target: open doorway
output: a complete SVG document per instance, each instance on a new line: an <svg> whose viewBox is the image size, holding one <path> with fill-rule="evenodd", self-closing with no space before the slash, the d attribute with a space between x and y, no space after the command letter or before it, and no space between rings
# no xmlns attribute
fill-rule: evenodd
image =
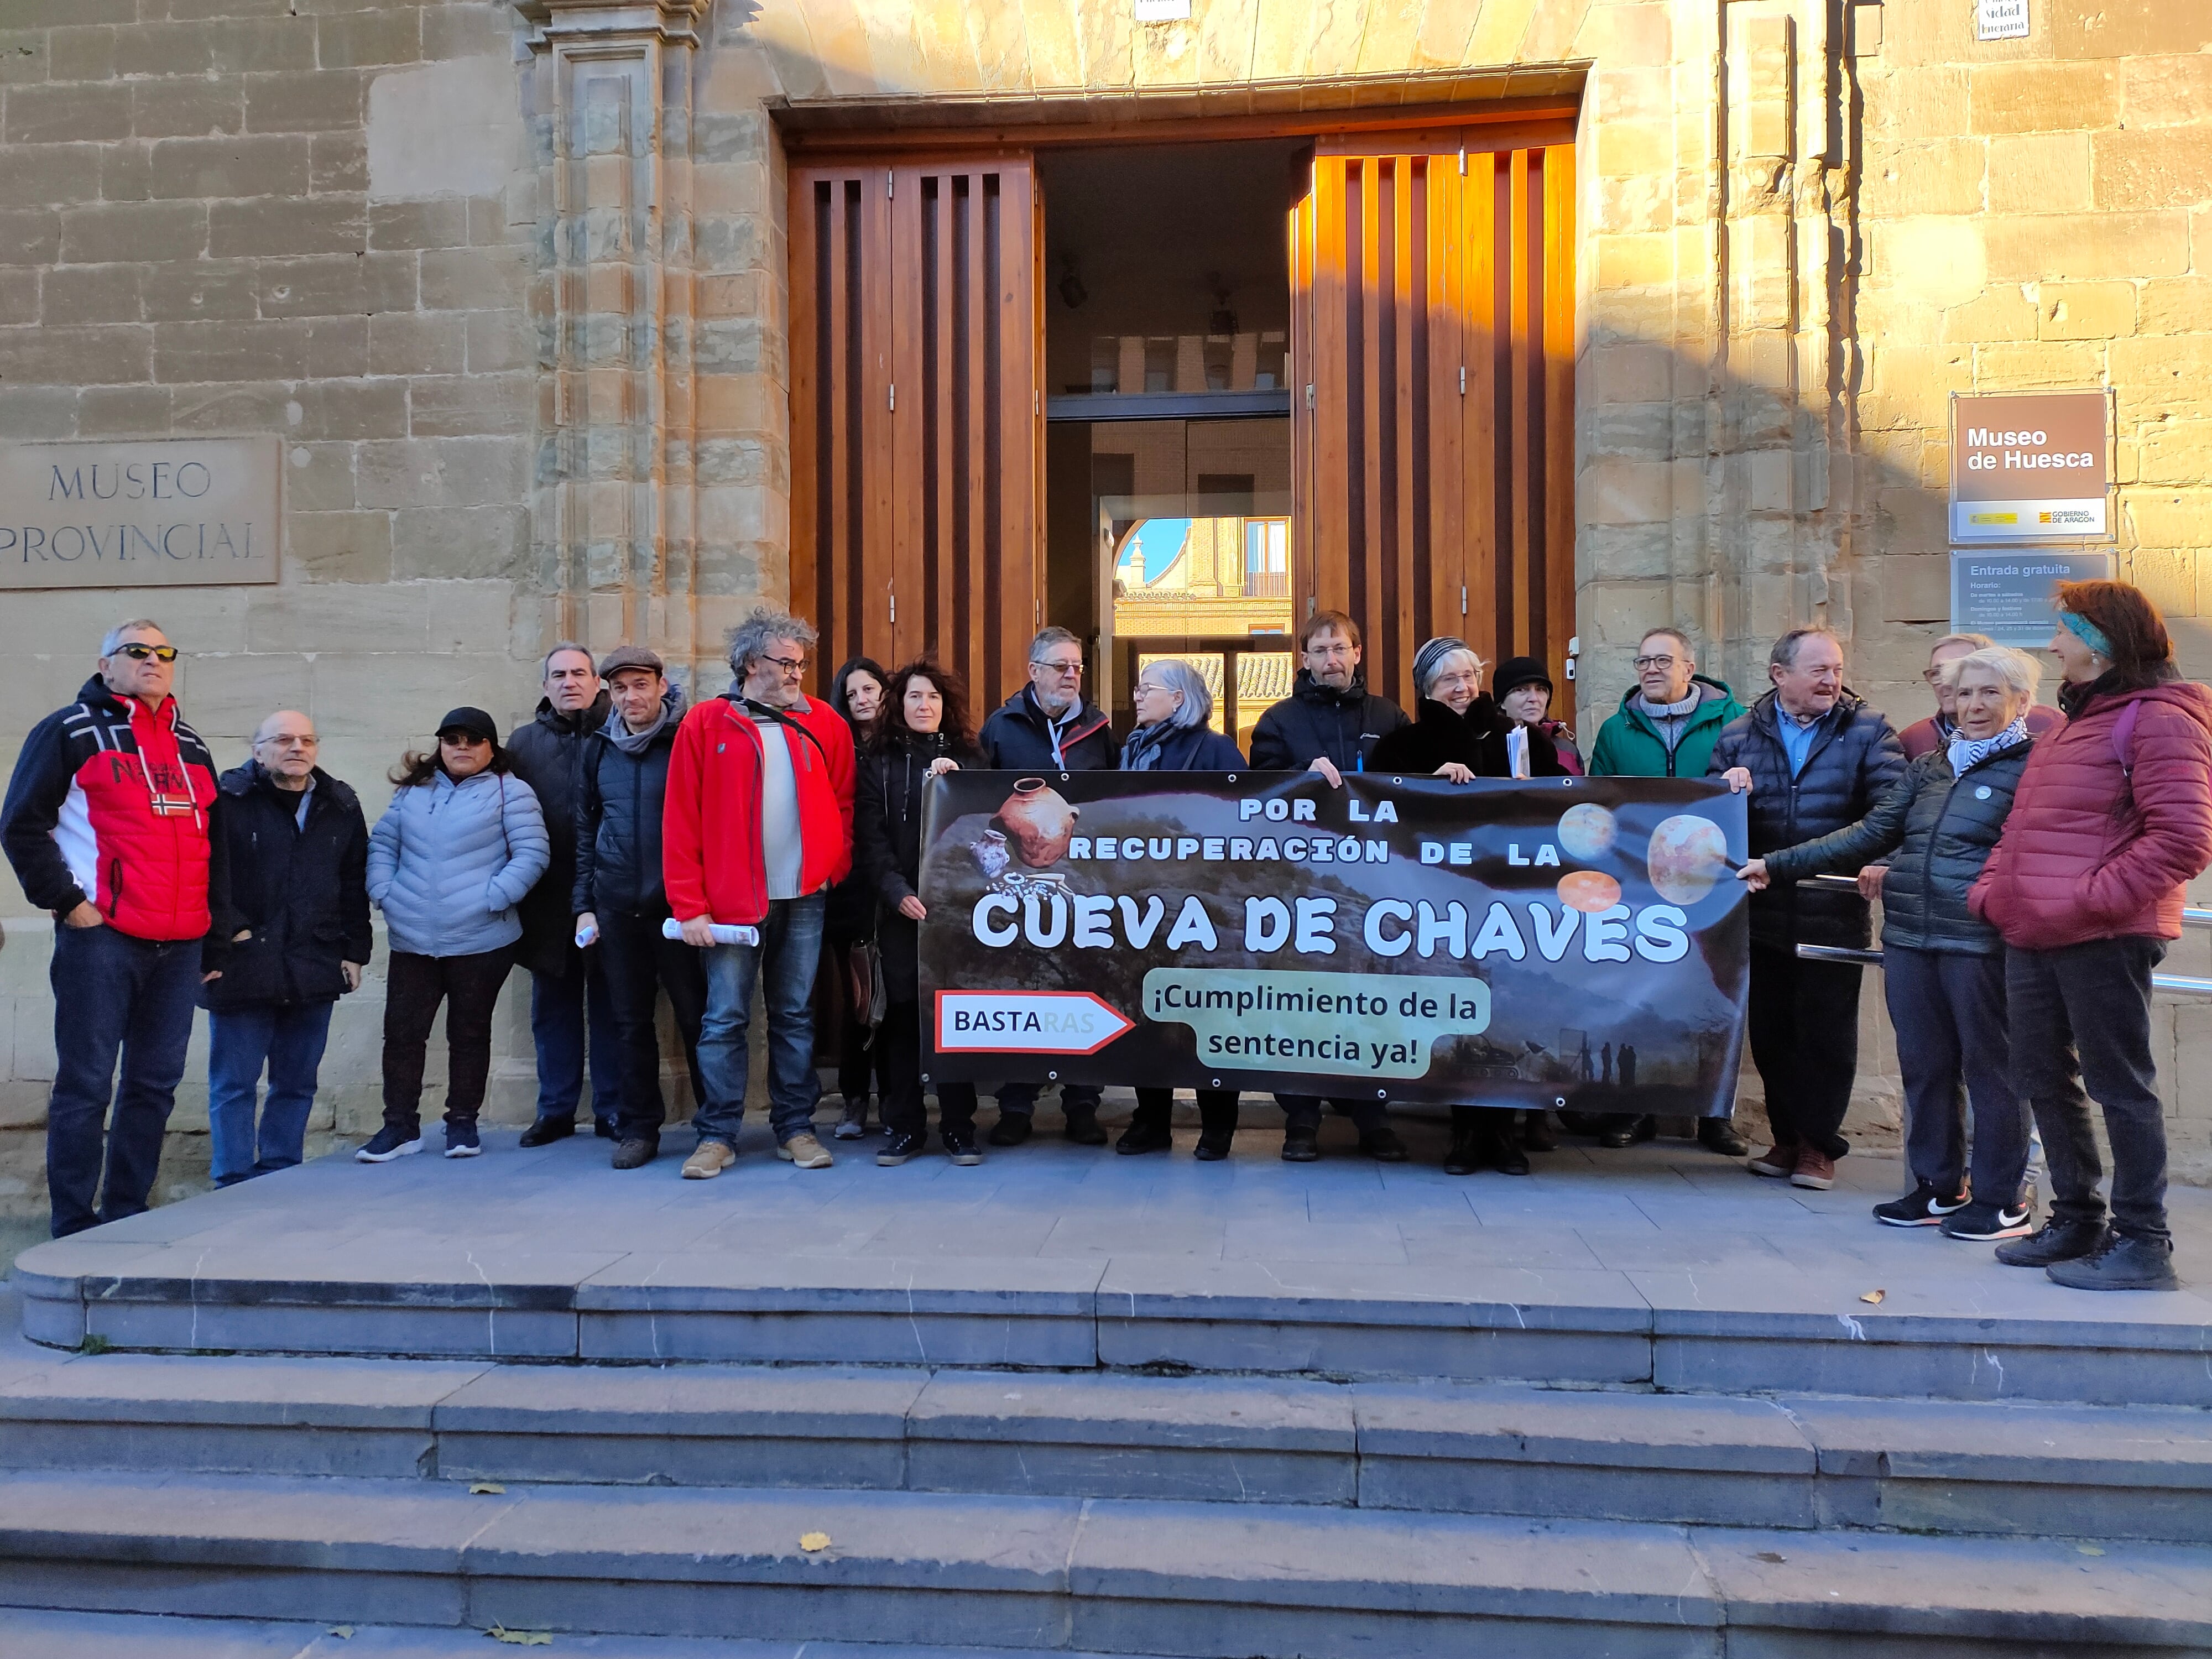
<svg viewBox="0 0 2212 1659"><path fill-rule="evenodd" d="M1287 211L1302 188L1310 143L1290 139L1066 151L1041 158L1047 435L1047 616L1084 638L1094 667L1094 694L1125 731L1133 719L1128 691L1146 659L1176 655L1200 669L1215 696L1214 725L1248 747L1252 723L1289 689L1293 600L1289 561L1291 459Z"/></svg>

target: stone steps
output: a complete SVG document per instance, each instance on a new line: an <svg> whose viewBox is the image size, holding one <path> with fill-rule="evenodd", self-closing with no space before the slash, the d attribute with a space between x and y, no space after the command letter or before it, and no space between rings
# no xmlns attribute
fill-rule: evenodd
<svg viewBox="0 0 2212 1659"><path fill-rule="evenodd" d="M0 1600L15 1607L202 1617L232 1615L246 1605L264 1619L670 1636L747 1635L765 1642L866 1641L1237 1659L1251 1655L1431 1656L1574 1652L1661 1656L1893 1652L2168 1652L2212 1646L2212 1550L2167 1545L1887 1536L1246 1505L927 1493L544 1486L475 1496L461 1483L70 1472L0 1476Z"/></svg>
<svg viewBox="0 0 2212 1659"><path fill-rule="evenodd" d="M144 1470L560 1486L793 1488L1313 1506L1802 1529L1886 1529L2212 1543L2212 1411L1793 1396L1754 1398L1441 1383L1331 1384L1301 1379L802 1367L600 1367L120 1355L21 1358L0 1370L0 1468Z"/></svg>
<svg viewBox="0 0 2212 1659"><path fill-rule="evenodd" d="M1890 1291L1876 1301L1802 1285L1734 1279L1723 1304L1696 1273L1501 1274L1486 1294L1459 1267L1146 1261L1138 1268L1064 1259L624 1256L409 1257L404 1263L307 1249L273 1277L265 1249L111 1242L90 1236L37 1246L15 1264L25 1334L37 1344L171 1352L256 1352L646 1364L726 1363L1124 1369L1312 1376L1334 1379L1438 1378L1728 1393L1787 1393L2194 1406L2206 1403L2212 1332L2195 1297L2049 1301L2050 1285L2004 1280L2021 1304L1965 1314L1935 1292Z"/></svg>
<svg viewBox="0 0 2212 1659"><path fill-rule="evenodd" d="M13 1659L481 1659L498 1650L486 1646L486 1632L476 1628L356 1625L0 1608L0 1652ZM668 1638L562 1632L556 1644L559 1655L585 1655L590 1659L1043 1659L1043 1650L764 1640L739 1638ZM1101 1659L1060 1650L1050 1659Z"/></svg>

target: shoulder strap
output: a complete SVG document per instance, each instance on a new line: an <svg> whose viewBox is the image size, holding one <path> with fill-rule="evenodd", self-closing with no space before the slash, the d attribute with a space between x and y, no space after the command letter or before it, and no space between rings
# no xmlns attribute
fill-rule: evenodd
<svg viewBox="0 0 2212 1659"><path fill-rule="evenodd" d="M764 716L776 724L798 732L814 746L823 760L825 769L827 765L826 748L817 736L804 724L781 710L747 698L743 700L741 707L749 714Z"/></svg>
<svg viewBox="0 0 2212 1659"><path fill-rule="evenodd" d="M2140 698L2129 701L2120 711L2110 734L2113 756L2121 767L2124 779L2131 780L2132 763L2130 756L2133 737L2142 706Z"/></svg>

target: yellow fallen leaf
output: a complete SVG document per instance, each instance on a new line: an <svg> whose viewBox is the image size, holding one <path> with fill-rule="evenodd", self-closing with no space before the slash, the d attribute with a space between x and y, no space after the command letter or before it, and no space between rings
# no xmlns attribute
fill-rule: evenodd
<svg viewBox="0 0 2212 1659"><path fill-rule="evenodd" d="M2084 1544L2076 1546L2078 1553L2087 1556L2101 1557L2107 1553L2102 1548L2094 1545Z"/></svg>
<svg viewBox="0 0 2212 1659"><path fill-rule="evenodd" d="M343 1639L350 1639L356 1632L352 1626L330 1626L326 1633Z"/></svg>
<svg viewBox="0 0 2212 1659"><path fill-rule="evenodd" d="M506 1490L502 1484L486 1481L471 1484L467 1490L471 1495L503 1495Z"/></svg>
<svg viewBox="0 0 2212 1659"><path fill-rule="evenodd" d="M1876 1289L1863 1294L1857 1298L1865 1304L1879 1305L1886 1299L1886 1291L1882 1289Z"/></svg>
<svg viewBox="0 0 2212 1659"><path fill-rule="evenodd" d="M799 1541L802 1550L810 1553L822 1552L830 1547L833 1540L825 1533L816 1531L803 1534Z"/></svg>
<svg viewBox="0 0 2212 1659"><path fill-rule="evenodd" d="M511 1631L495 1624L485 1632L499 1642L516 1645L550 1645L553 1643L550 1632Z"/></svg>

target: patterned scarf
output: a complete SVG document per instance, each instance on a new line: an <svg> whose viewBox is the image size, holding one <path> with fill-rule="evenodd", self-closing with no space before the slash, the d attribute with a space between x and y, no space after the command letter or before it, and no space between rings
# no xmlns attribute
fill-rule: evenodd
<svg viewBox="0 0 2212 1659"><path fill-rule="evenodd" d="M1999 732L1984 739L1971 739L1954 732L1949 740L1948 755L1954 775L1960 775L1990 756L2027 740L2028 736L2026 717L2024 714Z"/></svg>

